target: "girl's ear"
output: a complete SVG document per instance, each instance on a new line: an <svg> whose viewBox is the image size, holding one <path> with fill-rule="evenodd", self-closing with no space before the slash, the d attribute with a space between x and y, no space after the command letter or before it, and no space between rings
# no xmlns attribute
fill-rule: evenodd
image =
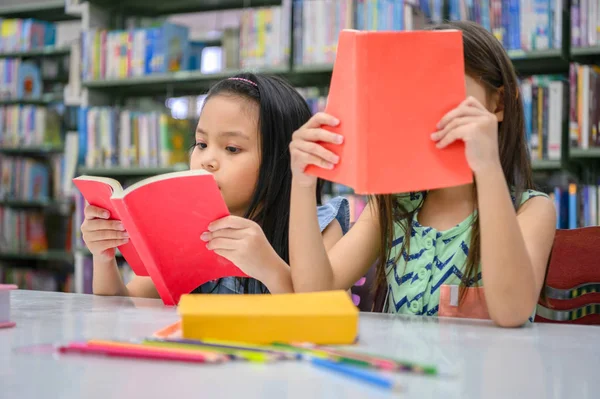
<svg viewBox="0 0 600 399"><path fill-rule="evenodd" d="M493 94L492 99L492 106L493 112L496 116L499 122L503 122L504 114L505 93L504 86L502 86ZM518 97L518 90L517 95Z"/></svg>

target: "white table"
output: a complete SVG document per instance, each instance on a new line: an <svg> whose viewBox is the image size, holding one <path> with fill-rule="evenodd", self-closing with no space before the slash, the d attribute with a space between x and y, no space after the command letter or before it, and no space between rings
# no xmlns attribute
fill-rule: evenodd
<svg viewBox="0 0 600 399"><path fill-rule="evenodd" d="M163 307L160 301L152 300L24 291L13 291L12 296L12 314L17 327L0 331L0 398L86 398L218 398L360 398L390 397L394 394L300 362L278 363L269 365L233 363L222 365L195 365L58 354L48 350L48 344L80 339L105 338L125 339L148 336L158 329L178 319L175 309ZM405 387L403 398L600 398L600 327L561 326L538 324L519 329L500 329L487 322L368 314L361 314L360 343L371 352L435 365L456 373L456 377L426 377L402 374L396 377Z"/></svg>

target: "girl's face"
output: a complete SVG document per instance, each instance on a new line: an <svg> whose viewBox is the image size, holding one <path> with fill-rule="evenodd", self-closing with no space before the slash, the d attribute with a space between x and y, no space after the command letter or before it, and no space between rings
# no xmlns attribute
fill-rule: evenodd
<svg viewBox="0 0 600 399"><path fill-rule="evenodd" d="M260 148L258 124L258 106L249 100L231 95L217 95L207 100L203 107L195 134L195 145L190 160L190 169L204 169L213 174L231 214L238 216L244 216L253 195L258 178L260 163Z"/></svg>

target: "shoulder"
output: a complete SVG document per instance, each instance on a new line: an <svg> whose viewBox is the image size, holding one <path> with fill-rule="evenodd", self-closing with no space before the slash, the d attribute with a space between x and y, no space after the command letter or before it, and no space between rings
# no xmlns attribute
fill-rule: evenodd
<svg viewBox="0 0 600 399"><path fill-rule="evenodd" d="M518 204L522 206L526 203L533 198L543 198L546 200L551 202L549 195L543 192L530 189L526 189L520 196ZM511 192L511 196L513 203L517 203L517 199L514 190Z"/></svg>
<svg viewBox="0 0 600 399"><path fill-rule="evenodd" d="M320 229L322 233L330 224L336 220L340 224L343 234L347 233L350 227L350 212L349 201L344 197L340 196L333 198L324 204L317 207L317 212Z"/></svg>
<svg viewBox="0 0 600 399"><path fill-rule="evenodd" d="M395 197L396 202L403 208L403 211L410 212L417 210L422 204L425 197L425 192L409 192L411 193L396 194Z"/></svg>

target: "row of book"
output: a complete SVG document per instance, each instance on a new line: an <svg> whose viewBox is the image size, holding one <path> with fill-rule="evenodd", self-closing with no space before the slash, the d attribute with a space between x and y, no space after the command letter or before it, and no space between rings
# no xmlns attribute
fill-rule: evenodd
<svg viewBox="0 0 600 399"><path fill-rule="evenodd" d="M48 46L54 46L56 38L56 26L54 23L32 19L4 19L0 18L0 52L9 52L26 51L38 49Z"/></svg>
<svg viewBox="0 0 600 399"><path fill-rule="evenodd" d="M48 243L45 224L44 214L40 212L34 212L30 210L17 210L10 208L0 207L0 252L9 252L14 253L18 252L33 253L42 253L47 251L48 247Z"/></svg>
<svg viewBox="0 0 600 399"><path fill-rule="evenodd" d="M418 29L424 25L424 15L420 14L422 18L418 19L416 15L418 8L414 1L396 0L294 0L293 40L295 65L332 64L335 60L339 32L344 29L353 29L375 31L397 31Z"/></svg>
<svg viewBox="0 0 600 399"><path fill-rule="evenodd" d="M80 164L84 164L88 167L112 167L116 166L127 167L133 166L148 167L166 167L182 163L187 164L189 150L194 129L193 123L186 119L175 119L163 112L140 112L114 107L92 107L79 109L79 156Z"/></svg>
<svg viewBox="0 0 600 399"><path fill-rule="evenodd" d="M563 123L567 117L568 92L566 83L563 77L547 75L545 76L532 76L521 81L520 87L523 99L525 122L525 129L526 139L530 149L532 160L561 160Z"/></svg>
<svg viewBox="0 0 600 399"><path fill-rule="evenodd" d="M89 80L136 77L148 75L201 69L203 53L207 46L206 42L191 40L189 27L164 21L160 26L122 30L93 29L82 32L82 79ZM231 68L274 67L287 65L290 54L290 43L286 38L290 38L291 0L283 0L280 6L243 9L239 29L229 30L227 36L233 33L237 40L226 39L225 62L217 64Z"/></svg>
<svg viewBox="0 0 600 399"><path fill-rule="evenodd" d="M23 268L14 268L9 265L5 266L0 265L0 284L15 284L21 289L41 291L59 292L73 292L71 288L72 284L71 282L72 278L69 276L65 279L61 279L54 273L46 271L22 269Z"/></svg>
<svg viewBox="0 0 600 399"><path fill-rule="evenodd" d="M555 189L549 193L554 202L557 213L557 228L566 229L570 229L600 225L600 185L578 184L572 183L566 186L553 188Z"/></svg>
<svg viewBox="0 0 600 399"><path fill-rule="evenodd" d="M31 159L16 157L3 157L0 157L0 199L11 199L29 201L44 201L51 198L50 173L49 167L43 162Z"/></svg>
<svg viewBox="0 0 600 399"><path fill-rule="evenodd" d="M570 83L569 87L570 91L569 129L570 145L573 147L578 147L584 149L600 146L600 137L599 133L600 127L600 68L595 66L571 64L569 77Z"/></svg>
<svg viewBox="0 0 600 399"><path fill-rule="evenodd" d="M503 44L507 50L521 50L525 51L540 50L562 47L562 36L564 1L560 0L447 0L450 20L470 20L478 23L493 33ZM438 9L442 7L442 1L436 1L435 4Z"/></svg>
<svg viewBox="0 0 600 399"><path fill-rule="evenodd" d="M267 67L284 67L289 64L291 48L290 37L291 33L292 7L292 0L282 0L281 5L270 7L248 8L244 9L241 16L239 35L239 61L241 69Z"/></svg>
<svg viewBox="0 0 600 399"><path fill-rule="evenodd" d="M573 47L580 47L595 46L600 44L600 3L596 0L571 0L571 41Z"/></svg>
<svg viewBox="0 0 600 399"><path fill-rule="evenodd" d="M4 106L0 106L0 146L5 147L36 146L46 145L49 146L59 146L62 144L61 131L61 117L57 109L50 107L30 105L8 105Z"/></svg>
<svg viewBox="0 0 600 399"><path fill-rule="evenodd" d="M40 99L43 93L42 76L40 69L34 62L24 61L14 58L5 58L0 60L0 99L6 100L15 99Z"/></svg>

